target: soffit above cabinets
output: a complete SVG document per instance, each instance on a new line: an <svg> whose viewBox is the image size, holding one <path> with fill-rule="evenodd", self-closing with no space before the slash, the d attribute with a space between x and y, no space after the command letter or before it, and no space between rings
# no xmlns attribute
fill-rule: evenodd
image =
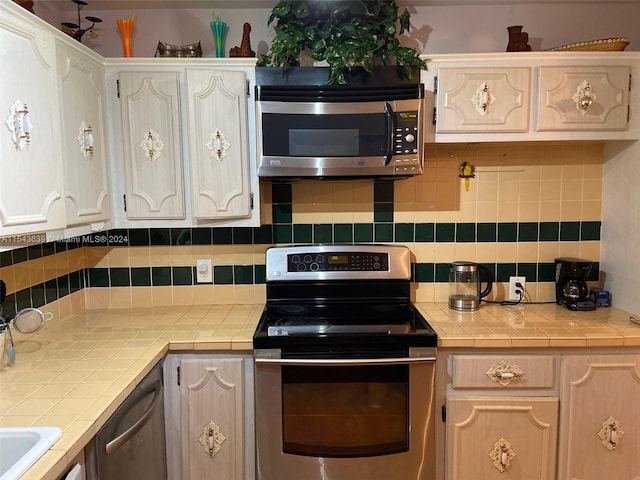
<svg viewBox="0 0 640 480"><path fill-rule="evenodd" d="M90 0L90 9L95 10L133 10L142 9L205 8L211 9L232 8L264 8L271 9L277 4L279 0ZM444 6L467 5L486 5L537 4L541 5L548 4L557 5L561 4L574 5L601 5L634 4L639 0L397 0L398 6ZM54 5L62 11L76 10L77 5L69 0L49 0L48 3Z"/></svg>

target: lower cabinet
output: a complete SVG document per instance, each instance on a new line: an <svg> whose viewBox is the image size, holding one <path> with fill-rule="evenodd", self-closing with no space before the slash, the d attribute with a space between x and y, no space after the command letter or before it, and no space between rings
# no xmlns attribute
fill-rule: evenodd
<svg viewBox="0 0 640 480"><path fill-rule="evenodd" d="M84 451L80 451L80 453L74 457L69 468L58 480L87 480L87 474L85 460Z"/></svg>
<svg viewBox="0 0 640 480"><path fill-rule="evenodd" d="M550 397L455 397L447 399L447 479L453 480L492 479L512 479L553 480L555 476L558 399Z"/></svg>
<svg viewBox="0 0 640 480"><path fill-rule="evenodd" d="M564 357L562 366L561 399L558 480L600 480L606 478L614 478L618 480L636 480L640 478L640 354L634 355L580 355Z"/></svg>
<svg viewBox="0 0 640 480"><path fill-rule="evenodd" d="M605 478L620 480L640 480L640 349L635 346L622 349L596 349L500 350L439 350L436 397L438 404L445 407L436 432L439 463L436 479L441 480L601 480Z"/></svg>
<svg viewBox="0 0 640 480"><path fill-rule="evenodd" d="M228 480L254 480L253 389L252 357L246 355L226 356L214 354L169 355L165 361L165 411L167 438L168 480L216 478Z"/></svg>

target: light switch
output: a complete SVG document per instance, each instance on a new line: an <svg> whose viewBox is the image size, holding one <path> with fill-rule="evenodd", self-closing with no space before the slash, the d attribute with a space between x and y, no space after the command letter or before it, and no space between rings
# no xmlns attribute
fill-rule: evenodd
<svg viewBox="0 0 640 480"><path fill-rule="evenodd" d="M198 259L196 263L196 283L212 283L212 263L211 259Z"/></svg>

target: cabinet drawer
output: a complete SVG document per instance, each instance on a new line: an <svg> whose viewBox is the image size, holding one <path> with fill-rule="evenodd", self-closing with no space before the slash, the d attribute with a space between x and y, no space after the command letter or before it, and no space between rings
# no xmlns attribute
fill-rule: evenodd
<svg viewBox="0 0 640 480"><path fill-rule="evenodd" d="M550 389L555 388L556 370L555 356L547 355L515 355L511 356L493 355L453 355L452 360L452 388L457 389Z"/></svg>

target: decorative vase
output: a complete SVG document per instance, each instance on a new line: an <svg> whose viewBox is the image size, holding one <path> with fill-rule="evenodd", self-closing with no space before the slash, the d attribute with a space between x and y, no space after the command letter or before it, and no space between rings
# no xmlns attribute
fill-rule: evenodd
<svg viewBox="0 0 640 480"><path fill-rule="evenodd" d="M211 22L211 29L213 33L215 46L215 52L217 58L224 58L224 37L226 33L227 29L227 24L223 21L219 19L215 19L215 20Z"/></svg>
<svg viewBox="0 0 640 480"><path fill-rule="evenodd" d="M134 19L117 19L117 25L122 37L123 51L123 57L132 57L131 41L134 25Z"/></svg>
<svg viewBox="0 0 640 480"><path fill-rule="evenodd" d="M508 44L506 50L508 52L512 52L517 51L520 43L521 33L523 26L522 25L518 26L513 26L507 27L508 33Z"/></svg>
<svg viewBox="0 0 640 480"><path fill-rule="evenodd" d="M523 26L511 26L507 27L509 39L508 44L506 50L507 52L530 51L532 50L528 42L529 37L527 32L522 32Z"/></svg>

